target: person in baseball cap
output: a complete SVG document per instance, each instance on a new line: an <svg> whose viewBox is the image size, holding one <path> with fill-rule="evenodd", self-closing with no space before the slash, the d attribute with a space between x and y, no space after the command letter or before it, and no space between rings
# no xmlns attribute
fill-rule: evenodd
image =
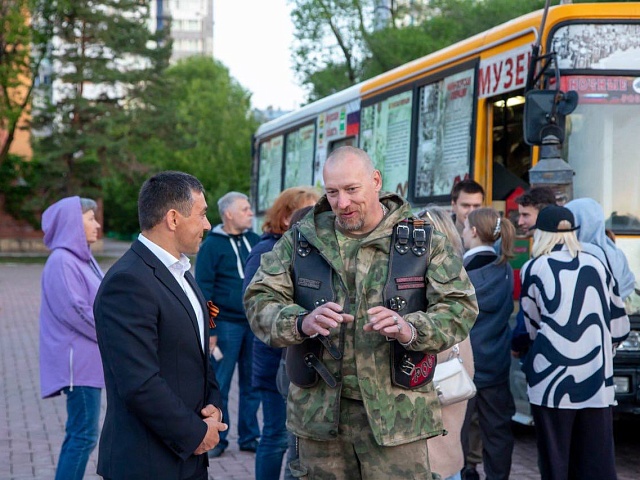
<svg viewBox="0 0 640 480"><path fill-rule="evenodd" d="M556 233L573 232L581 227L575 225L575 219L573 213L567 208L555 205L548 205L541 210L538 215L535 226L536 229L547 232Z"/></svg>
<svg viewBox="0 0 640 480"><path fill-rule="evenodd" d="M523 366L527 381L527 392L537 436L538 460L542 480L561 478L616 478L613 426L613 407L615 403L615 387L611 381L613 374L613 357L616 347L629 335L630 323L613 276L606 265L595 256L583 251L576 232L578 228L573 213L565 207L547 206L540 211L537 219L531 258L520 270L522 282L520 305L531 341Z"/></svg>

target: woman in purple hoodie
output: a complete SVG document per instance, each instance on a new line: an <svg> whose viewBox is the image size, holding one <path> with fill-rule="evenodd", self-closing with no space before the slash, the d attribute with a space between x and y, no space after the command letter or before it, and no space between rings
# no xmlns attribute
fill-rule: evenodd
<svg viewBox="0 0 640 480"><path fill-rule="evenodd" d="M100 226L95 217L97 206L95 201L74 196L62 199L49 207L42 216L42 228L44 232L44 243L52 251L41 274L42 297L40 315L40 364L41 392L43 399L56 396L64 392L67 397L67 412L66 433L56 471L56 479L70 480L83 478L88 459L98 440L101 390L104 386L103 370L97 342L93 312L93 304L103 273L91 253L90 245L97 240Z"/></svg>

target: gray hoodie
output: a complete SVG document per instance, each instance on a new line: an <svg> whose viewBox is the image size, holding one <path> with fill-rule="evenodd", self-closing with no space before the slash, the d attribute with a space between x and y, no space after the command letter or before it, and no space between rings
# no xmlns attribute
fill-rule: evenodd
<svg viewBox="0 0 640 480"><path fill-rule="evenodd" d="M583 245L584 251L597 257L611 272L618 285L620 297L624 300L633 292L635 280L634 275L630 269L625 255L605 233L605 220L603 210L599 203L590 198L579 198L571 201L565 205L574 215L577 224L580 228L576 231L578 239Z"/></svg>

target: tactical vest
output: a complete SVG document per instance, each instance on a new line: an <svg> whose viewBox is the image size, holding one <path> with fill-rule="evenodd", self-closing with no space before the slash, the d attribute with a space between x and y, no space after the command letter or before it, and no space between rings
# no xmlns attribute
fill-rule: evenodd
<svg viewBox="0 0 640 480"><path fill-rule="evenodd" d="M427 307L425 277L429 262L431 226L416 218L408 218L395 225L392 234L388 276L383 292L383 302L386 307L403 315L418 311L426 311ZM325 303L335 301L331 267L316 247L312 246L301 233L297 227L293 226L294 256L292 264L295 303L310 311ZM345 325L341 324L338 347L328 338L320 335L313 338L307 338L300 344L287 347L286 360L287 373L292 383L302 388L311 388L321 378L333 389L339 383L321 360L325 352L337 360L341 360L344 347ZM432 380L436 362L436 355L405 349L396 339L386 338L390 343L390 379L396 386L411 390L422 386ZM344 309L348 311L348 305L343 305Z"/></svg>

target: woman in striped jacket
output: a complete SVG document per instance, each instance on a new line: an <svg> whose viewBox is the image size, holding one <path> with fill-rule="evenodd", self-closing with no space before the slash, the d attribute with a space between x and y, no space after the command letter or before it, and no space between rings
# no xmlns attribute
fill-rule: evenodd
<svg viewBox="0 0 640 480"><path fill-rule="evenodd" d="M527 377L528 393L538 437L537 441L542 479L616 479L612 422L612 408L614 404L613 359L616 346L629 334L629 321L611 273L598 258L582 251L575 232L578 227L570 210L553 205L541 210L537 219L531 260L524 265L521 271L522 284L521 305L532 344L523 368Z"/></svg>

